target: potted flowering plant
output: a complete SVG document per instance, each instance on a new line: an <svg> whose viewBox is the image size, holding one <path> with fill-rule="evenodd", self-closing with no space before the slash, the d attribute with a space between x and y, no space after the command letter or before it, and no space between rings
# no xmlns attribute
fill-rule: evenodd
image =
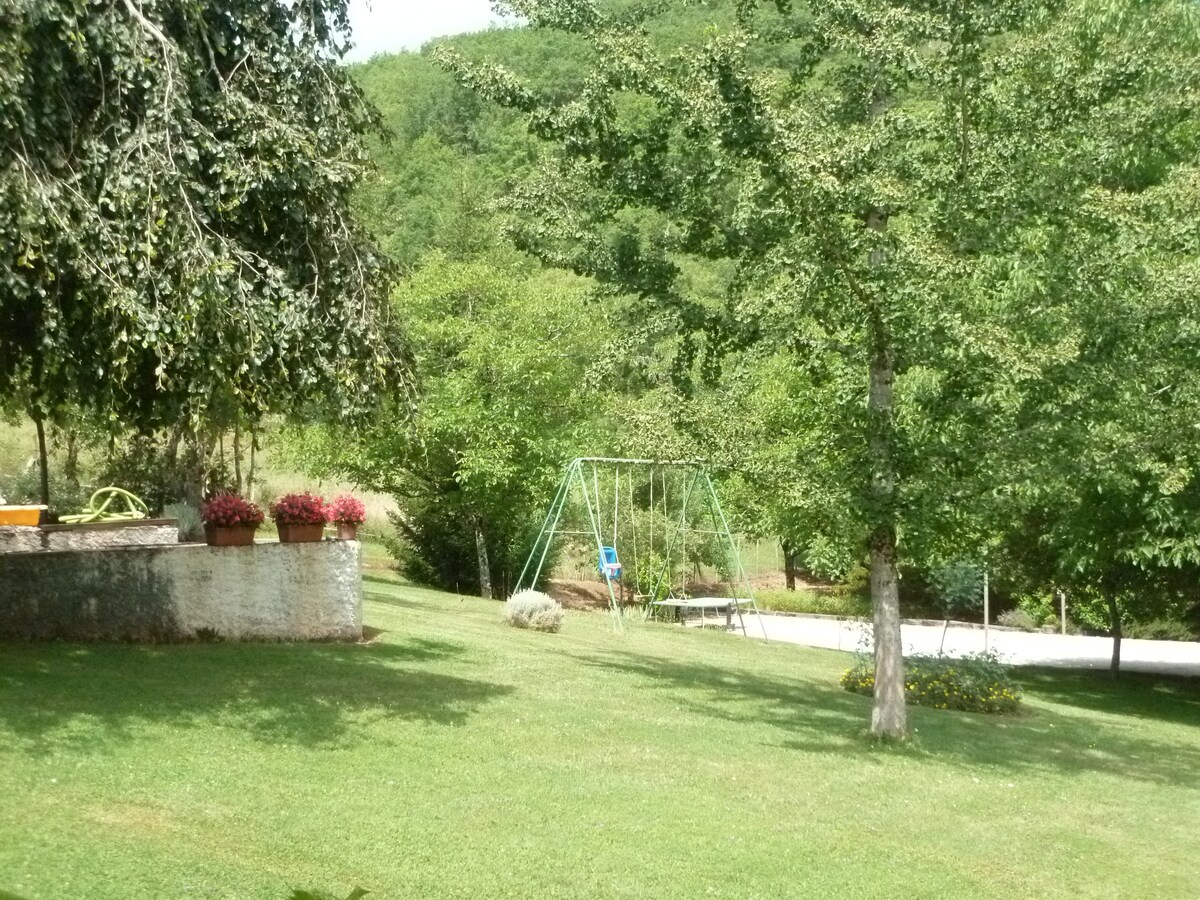
<svg viewBox="0 0 1200 900"><path fill-rule="evenodd" d="M362 501L352 496L342 495L331 502L328 507L328 515L329 521L337 525L337 539L342 540L352 541L357 539L357 527L365 522L365 507Z"/></svg>
<svg viewBox="0 0 1200 900"><path fill-rule="evenodd" d="M305 491L305 493L284 495L270 506L270 513L278 528L280 542L287 543L312 542L321 541L327 517L324 499Z"/></svg>
<svg viewBox="0 0 1200 900"><path fill-rule="evenodd" d="M264 519L263 511L258 505L234 494L219 494L212 497L201 506L201 517L204 525L206 541L210 546L247 546L253 544L255 531Z"/></svg>

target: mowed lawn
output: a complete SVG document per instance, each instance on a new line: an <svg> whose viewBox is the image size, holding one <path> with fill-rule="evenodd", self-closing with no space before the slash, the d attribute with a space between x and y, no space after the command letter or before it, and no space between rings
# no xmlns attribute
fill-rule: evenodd
<svg viewBox="0 0 1200 900"><path fill-rule="evenodd" d="M381 632L365 645L0 646L0 889L33 900L169 898L287 898L297 888L343 897L357 884L372 891L371 899L597 897L697 898L870 897L1200 897L1200 686L1190 682L1044 671L1024 672L1028 712L1008 719L914 709L915 747L878 749L861 737L870 703L836 687L848 655L637 622L618 636L600 614L571 614L559 636L519 632L500 624L501 605L376 581L367 583L366 621Z"/></svg>

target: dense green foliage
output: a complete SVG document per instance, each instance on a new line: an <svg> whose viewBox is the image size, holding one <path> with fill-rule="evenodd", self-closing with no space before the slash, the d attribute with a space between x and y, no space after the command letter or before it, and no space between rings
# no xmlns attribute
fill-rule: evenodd
<svg viewBox="0 0 1200 900"><path fill-rule="evenodd" d="M0 242L8 249L0 268L0 396L40 418L79 419L113 429L206 428L272 412L342 416L364 412L407 380L397 331L387 326L383 303L392 280L388 261L349 212L351 195L369 165L363 137L375 128L375 116L338 61L349 29L342 1L199 3L176 0L91 2L7 0L0 5Z"/></svg>
<svg viewBox="0 0 1200 900"><path fill-rule="evenodd" d="M628 640L617 640L602 617L570 613L561 635L507 629L499 604L368 581L364 618L379 636L364 645L193 644L161 647L12 645L0 653L0 886L30 899L160 900L175 897L286 898L296 887L341 898L359 884L374 898L649 896L664 898L830 897L1065 898L1112 896L1196 897L1194 808L1200 800L1200 694L1194 681L1134 675L1115 683L1102 673L1020 670L1026 715L1001 718L912 707L917 748L881 753L858 738L869 702L836 686L847 655L633 622Z"/></svg>
<svg viewBox="0 0 1200 900"><path fill-rule="evenodd" d="M584 382L589 363L601 348L588 327L597 313L585 307L578 279L493 260L456 262L434 254L399 288L394 301L414 344L422 394L412 427L401 418L381 418L370 428L348 433L341 429L307 430L293 436L288 458L303 469L339 475L395 497L399 508L392 518L398 534L397 555L407 576L416 581L466 591L507 596L515 582L559 477L559 464L592 440L596 396Z"/></svg>

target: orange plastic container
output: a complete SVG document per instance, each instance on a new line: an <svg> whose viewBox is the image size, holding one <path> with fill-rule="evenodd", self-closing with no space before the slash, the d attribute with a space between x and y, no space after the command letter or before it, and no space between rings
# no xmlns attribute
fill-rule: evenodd
<svg viewBox="0 0 1200 900"><path fill-rule="evenodd" d="M41 514L47 507L43 506L0 506L0 526L35 526L39 525Z"/></svg>

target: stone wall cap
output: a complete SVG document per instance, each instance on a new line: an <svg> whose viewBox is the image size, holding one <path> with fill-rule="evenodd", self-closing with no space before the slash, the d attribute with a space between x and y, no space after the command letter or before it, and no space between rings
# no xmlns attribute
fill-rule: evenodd
<svg viewBox="0 0 1200 900"><path fill-rule="evenodd" d="M109 530L118 528L139 527L162 527L169 526L178 527L178 519L137 519L106 522L42 525L41 530L47 532L81 531L92 530Z"/></svg>

